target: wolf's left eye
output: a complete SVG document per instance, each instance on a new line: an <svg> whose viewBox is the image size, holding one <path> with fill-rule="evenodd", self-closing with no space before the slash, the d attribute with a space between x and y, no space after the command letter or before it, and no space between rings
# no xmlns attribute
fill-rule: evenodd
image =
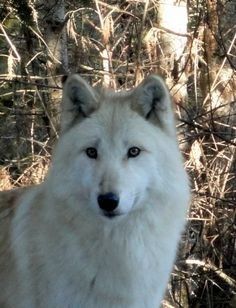
<svg viewBox="0 0 236 308"><path fill-rule="evenodd" d="M96 159L98 154L97 155L97 151L96 148L90 147L85 150L85 151L88 157L92 159Z"/></svg>
<svg viewBox="0 0 236 308"><path fill-rule="evenodd" d="M133 147L129 148L129 149L127 153L128 158L132 158L137 157L140 153L141 151L142 150L137 147Z"/></svg>

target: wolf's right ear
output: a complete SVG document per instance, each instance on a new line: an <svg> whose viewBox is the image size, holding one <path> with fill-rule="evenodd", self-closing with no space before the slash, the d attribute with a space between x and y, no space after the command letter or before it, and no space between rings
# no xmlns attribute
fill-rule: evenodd
<svg viewBox="0 0 236 308"><path fill-rule="evenodd" d="M76 122L82 119L87 117L94 111L98 108L98 103L97 94L95 90L82 78L78 74L74 74L69 76L63 80L63 96L62 103L61 126L61 130L64 131L70 127Z"/></svg>

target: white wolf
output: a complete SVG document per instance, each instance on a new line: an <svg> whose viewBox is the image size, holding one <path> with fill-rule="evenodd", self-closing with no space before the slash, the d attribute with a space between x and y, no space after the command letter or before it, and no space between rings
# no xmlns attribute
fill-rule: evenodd
<svg viewBox="0 0 236 308"><path fill-rule="evenodd" d="M55 150L51 168L45 182L16 196L11 217L1 230L5 235L0 252L0 307L41 308L154 308L160 306L174 261L178 241L184 224L189 196L188 182L177 143L174 119L169 93L162 79L154 75L147 78L136 88L128 92L117 93L95 89L74 73L65 80L63 88L62 119L62 132Z"/></svg>

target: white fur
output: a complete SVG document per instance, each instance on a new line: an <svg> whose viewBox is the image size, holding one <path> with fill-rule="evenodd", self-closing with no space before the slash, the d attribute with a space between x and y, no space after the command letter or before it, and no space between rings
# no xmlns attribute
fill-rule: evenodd
<svg viewBox="0 0 236 308"><path fill-rule="evenodd" d="M154 308L160 305L174 261L177 245L184 223L189 196L188 182L176 141L174 130L173 114L170 107L170 100L163 82L156 77L151 77L132 92L119 95L113 93L99 94L86 84L86 95L75 100L85 105L91 91L96 107L88 114L83 110L83 117L74 120L69 108L75 99L70 97L71 83L79 88L82 84L80 77L73 75L64 86L63 132L54 153L52 167L45 182L24 195L10 228L14 263L17 269L12 273L13 282L9 284L13 295L6 299L6 307L34 307L119 308ZM158 109L158 116L155 124L156 116L151 114L150 120L145 119L146 111L133 107L134 101L140 102L139 108L144 104L150 89L149 84L156 85L164 91L165 105ZM97 203L97 196L111 191L116 193L120 199L116 217L111 219L104 216ZM140 155L134 158L127 158L127 150L135 145L141 149ZM97 147L98 159L90 159L84 151L89 147ZM140 95L143 88L144 96Z"/></svg>

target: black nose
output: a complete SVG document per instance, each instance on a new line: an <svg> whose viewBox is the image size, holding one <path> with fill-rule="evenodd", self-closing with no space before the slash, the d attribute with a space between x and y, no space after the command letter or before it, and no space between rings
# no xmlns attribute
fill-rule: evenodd
<svg viewBox="0 0 236 308"><path fill-rule="evenodd" d="M115 210L117 207L119 203L119 197L115 194L110 192L110 193L103 194L98 196L97 200L100 208L105 211L107 212L111 212Z"/></svg>

